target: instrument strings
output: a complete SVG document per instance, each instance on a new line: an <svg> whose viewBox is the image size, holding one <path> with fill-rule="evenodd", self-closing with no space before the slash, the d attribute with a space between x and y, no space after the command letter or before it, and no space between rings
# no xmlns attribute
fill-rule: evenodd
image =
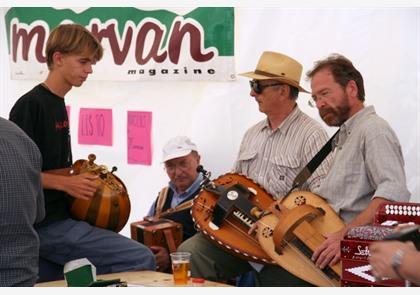
<svg viewBox="0 0 420 295"><path fill-rule="evenodd" d="M201 206L201 208L207 209L211 212L213 212L213 209L210 207L204 205L203 203L197 202L197 204Z"/></svg>
<svg viewBox="0 0 420 295"><path fill-rule="evenodd" d="M285 246L289 246L289 248L301 257L304 258L305 263L306 263L312 267L314 263L310 259L313 253L312 252L299 238L296 237L290 241L284 240L283 239L283 243L285 243ZM334 271L328 266L322 270L317 268L317 271L323 276L328 279L333 279L338 280L340 279ZM259 223L265 227L268 228L274 232L274 229L269 225L265 223L260 220Z"/></svg>
<svg viewBox="0 0 420 295"><path fill-rule="evenodd" d="M228 223L231 227L235 228L237 231L238 232L246 236L251 239L256 243L259 244L259 243L255 236L254 238L251 234L250 236L247 232L245 232L242 230L227 218L223 220L225 221L224 222ZM246 225L248 224L242 223Z"/></svg>
<svg viewBox="0 0 420 295"><path fill-rule="evenodd" d="M296 248L301 248L297 245L291 244L292 243L285 240L283 240L284 243L289 246L290 249L303 258L303 260L308 266L313 267L314 263L308 256L303 253L304 252L299 250ZM317 267L315 267L316 271L326 279L329 280L331 279L323 270ZM298 238L294 239L297 240L298 240ZM332 283L331 286L334 286Z"/></svg>
<svg viewBox="0 0 420 295"><path fill-rule="evenodd" d="M289 242L287 240L283 240L284 243L291 249L302 257L305 258L304 261L312 266L314 265L314 262L312 262L311 257L313 253L311 249L306 246L299 238L296 237ZM330 279L340 280L340 277L328 266L323 269L320 269L316 267L316 270L325 277L325 278Z"/></svg>

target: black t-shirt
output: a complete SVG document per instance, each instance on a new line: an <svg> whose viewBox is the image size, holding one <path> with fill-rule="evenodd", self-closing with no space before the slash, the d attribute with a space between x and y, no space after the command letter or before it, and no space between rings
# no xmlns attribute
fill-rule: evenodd
<svg viewBox="0 0 420 295"><path fill-rule="evenodd" d="M69 123L64 98L57 96L45 88L40 84L24 95L17 101L10 112L9 119L17 124L36 144L41 152L43 161L42 167L42 171L70 167L72 163L71 145L70 140ZM44 190L46 213L45 219L40 223L36 225L38 227L46 225L69 217L69 199L65 192L54 190Z"/></svg>

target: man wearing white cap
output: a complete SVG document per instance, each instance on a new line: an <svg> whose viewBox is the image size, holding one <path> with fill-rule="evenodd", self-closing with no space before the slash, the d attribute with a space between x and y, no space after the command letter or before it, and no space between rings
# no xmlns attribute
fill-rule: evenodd
<svg viewBox="0 0 420 295"><path fill-rule="evenodd" d="M162 161L165 165L165 169L170 180L169 185L161 190L157 198L148 212L148 216L155 216L171 208L174 208L186 202L191 200L197 195L200 190L200 184L203 179L202 175L197 172L197 168L200 163L200 156L197 151L197 147L187 136L178 136L169 140L165 145L163 149L163 157ZM165 217L183 225L183 240L187 239L196 233L190 211L185 209L171 214ZM156 261L159 270L164 271L170 266L169 254L165 248L156 246L151 247L156 257Z"/></svg>
<svg viewBox="0 0 420 295"><path fill-rule="evenodd" d="M325 131L319 123L302 112L296 102L299 92L308 92L299 85L303 66L292 58L283 54L274 52L263 52L255 70L240 75L252 78L250 82L251 90L250 95L255 98L261 112L266 114L267 118L252 126L244 135L233 171L247 176L264 187L274 198L281 198L292 188L293 180L327 141L328 137ZM191 271L193 276L218 281L228 280L253 269L248 262L225 252L210 242L200 233L180 245L179 251L192 252ZM294 276L278 266L268 265L263 267L259 265L254 265L257 284L263 286L309 286L306 282ZM300 189L312 191L316 191L328 171L330 159L327 157Z"/></svg>

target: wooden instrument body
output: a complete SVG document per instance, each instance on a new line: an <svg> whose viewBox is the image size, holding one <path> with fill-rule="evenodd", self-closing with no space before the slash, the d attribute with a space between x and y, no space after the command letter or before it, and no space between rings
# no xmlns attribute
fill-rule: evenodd
<svg viewBox="0 0 420 295"><path fill-rule="evenodd" d="M168 249L169 253L175 252L177 247L182 243L183 235L183 229L182 224L173 221L169 219L159 218L161 219L144 219L146 220L131 223L130 230L131 228L131 238L142 243L148 247L153 246L160 246Z"/></svg>
<svg viewBox="0 0 420 295"><path fill-rule="evenodd" d="M340 286L341 267L340 263L328 268L328 275L314 265L310 258L313 252L325 239L325 235L338 231L344 228L344 223L330 206L320 197L313 193L301 191L297 191L292 193L280 201L276 202L279 206L273 204L270 208L273 214L263 216L260 220L257 231L257 237L261 246L268 255L279 265L296 276L316 286ZM314 210L320 207L323 214L317 216L310 221L293 217L293 210L303 205ZM281 243L281 251L276 250L276 245L275 234L279 232L282 234ZM287 225L287 220L291 220L295 221L299 219L299 222Z"/></svg>
<svg viewBox="0 0 420 295"><path fill-rule="evenodd" d="M100 176L95 181L98 187L93 197L88 200L73 198L70 209L70 213L74 219L85 221L95 226L113 231L118 232L124 227L128 220L130 214L131 206L127 190L121 179L107 169L104 165L98 165L93 162L96 158L95 154L90 154L87 160L77 160L70 168L66 168L44 171L46 173L68 176L72 176L84 173L89 173Z"/></svg>
<svg viewBox="0 0 420 295"><path fill-rule="evenodd" d="M87 172L100 176L94 181L98 184L98 188L93 197L88 200L74 199L71 205L71 213L74 219L83 220L95 226L118 232L124 227L128 220L131 208L131 206L127 190L121 179L106 169L106 167L94 164L93 161L81 160L77 160L72 167L75 175Z"/></svg>
<svg viewBox="0 0 420 295"><path fill-rule="evenodd" d="M238 215L238 211L235 206L224 219L221 225L217 229L211 223L213 216L213 212L220 197L216 194L206 190L203 188L194 201L191 213L194 221L196 225L209 240L219 247L230 253L243 259L260 263L274 263L272 259L268 256L260 246L257 237L247 234L251 224L247 224L242 220L246 219L250 220L249 212L242 212ZM226 173L212 182L222 188L227 189L237 184L240 184L247 188L250 188L253 192L249 199L253 206L257 207L262 210L267 208L275 201L262 187L243 175L231 173Z"/></svg>

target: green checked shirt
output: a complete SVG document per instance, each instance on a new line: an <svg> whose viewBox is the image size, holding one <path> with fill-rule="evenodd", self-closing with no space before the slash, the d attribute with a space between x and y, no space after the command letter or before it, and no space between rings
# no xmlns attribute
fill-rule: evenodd
<svg viewBox="0 0 420 295"><path fill-rule="evenodd" d="M377 196L390 200L404 202L409 200L410 194L406 186L406 180L404 168L404 160L398 138L387 122L377 115L372 105L361 110L343 124L335 141L334 159L331 165L329 173L322 183L318 193L323 197L346 222L353 220L358 214L366 208L373 197Z"/></svg>

